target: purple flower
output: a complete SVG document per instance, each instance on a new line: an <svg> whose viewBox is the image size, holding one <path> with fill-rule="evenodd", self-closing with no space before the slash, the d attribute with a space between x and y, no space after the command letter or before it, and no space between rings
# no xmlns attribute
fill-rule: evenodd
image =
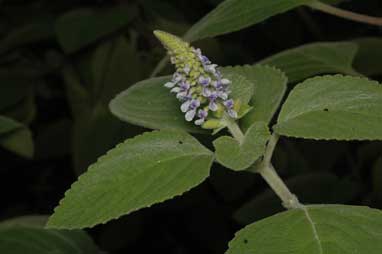
<svg viewBox="0 0 382 254"><path fill-rule="evenodd" d="M200 101L198 99L195 99L191 100L191 102L189 108L193 110L194 109L198 108L200 105Z"/></svg>
<svg viewBox="0 0 382 254"><path fill-rule="evenodd" d="M191 110L186 113L185 116L186 121L192 121L194 118L196 114L196 109L192 110Z"/></svg>
<svg viewBox="0 0 382 254"><path fill-rule="evenodd" d="M209 77L200 76L198 80L199 84L203 85L201 86L206 86L210 84L211 80L211 78Z"/></svg>
<svg viewBox="0 0 382 254"><path fill-rule="evenodd" d="M190 84L188 82L184 81L182 81L179 86L181 91L186 91L190 88Z"/></svg>
<svg viewBox="0 0 382 254"><path fill-rule="evenodd" d="M218 106L214 101L210 101L209 105L209 109L212 111L217 111L218 110Z"/></svg>
<svg viewBox="0 0 382 254"><path fill-rule="evenodd" d="M227 100L223 102L224 106L228 109L232 109L234 105L234 101L232 99L228 99L230 100Z"/></svg>
<svg viewBox="0 0 382 254"><path fill-rule="evenodd" d="M237 118L238 116L237 112L235 110L231 109L228 110L228 115L233 118Z"/></svg>

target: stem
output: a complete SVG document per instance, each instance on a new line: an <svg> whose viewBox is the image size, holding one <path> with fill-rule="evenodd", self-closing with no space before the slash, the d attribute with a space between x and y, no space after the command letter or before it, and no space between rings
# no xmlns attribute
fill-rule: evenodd
<svg viewBox="0 0 382 254"><path fill-rule="evenodd" d="M275 170L272 164L268 163L264 164L261 164L257 171L264 179L270 186L277 195L282 201L283 206L288 209L301 208L302 206L298 200L298 199L288 188L283 181L279 176Z"/></svg>
<svg viewBox="0 0 382 254"><path fill-rule="evenodd" d="M232 135L240 144L242 143L244 139L244 135L241 130L237 123L233 119L229 117L223 116L223 118L226 124L228 129Z"/></svg>
<svg viewBox="0 0 382 254"><path fill-rule="evenodd" d="M310 7L317 10L336 16L344 18L350 20L363 23L369 24L371 25L382 26L382 18L380 17L375 17L344 10L318 1L313 3L309 4Z"/></svg>
<svg viewBox="0 0 382 254"><path fill-rule="evenodd" d="M275 148L278 141L279 137L276 133L273 133L268 142L265 153L264 154L264 158L262 163L269 164L271 163L271 159Z"/></svg>

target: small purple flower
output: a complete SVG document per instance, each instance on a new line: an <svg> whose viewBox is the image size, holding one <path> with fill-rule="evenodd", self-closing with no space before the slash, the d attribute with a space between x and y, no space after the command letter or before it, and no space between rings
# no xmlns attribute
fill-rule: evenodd
<svg viewBox="0 0 382 254"><path fill-rule="evenodd" d="M209 106L208 106L211 111L217 111L218 109L218 105L214 102L216 101L210 101Z"/></svg>
<svg viewBox="0 0 382 254"><path fill-rule="evenodd" d="M218 97L218 96L217 92L213 91L214 92L211 92L210 96L207 98L211 101L215 101Z"/></svg>
<svg viewBox="0 0 382 254"><path fill-rule="evenodd" d="M184 102L181 106L181 108L180 106L182 112L184 113L188 111L190 107L191 101L192 100L188 100Z"/></svg>
<svg viewBox="0 0 382 254"><path fill-rule="evenodd" d="M234 106L234 101L232 99L228 99L230 100L227 100L223 102L224 106L228 109L232 109Z"/></svg>
<svg viewBox="0 0 382 254"><path fill-rule="evenodd" d="M191 100L191 102L189 106L190 109L193 110L199 107L200 105L200 101L198 99L195 99Z"/></svg>
<svg viewBox="0 0 382 254"><path fill-rule="evenodd" d="M192 110L191 110L186 113L185 116L186 121L190 121L189 122L193 120L196 114L196 109Z"/></svg>
<svg viewBox="0 0 382 254"><path fill-rule="evenodd" d="M167 88L173 88L176 84L177 83L171 82L167 82L163 85Z"/></svg>
<svg viewBox="0 0 382 254"><path fill-rule="evenodd" d="M233 118L237 118L238 116L237 112L235 110L231 109L228 110L228 115Z"/></svg>
<svg viewBox="0 0 382 254"><path fill-rule="evenodd" d="M182 90L181 89L180 87L175 87L171 89L170 92L173 93L178 93Z"/></svg>
<svg viewBox="0 0 382 254"><path fill-rule="evenodd" d="M184 81L182 81L179 86L181 91L186 91L190 88L190 84L188 82Z"/></svg>
<svg viewBox="0 0 382 254"><path fill-rule="evenodd" d="M227 93L223 91L220 91L216 94L218 94L218 97L224 100L227 100L228 98L228 93Z"/></svg>
<svg viewBox="0 0 382 254"><path fill-rule="evenodd" d="M212 73L214 76L216 73L216 69L217 65L215 64L211 64L204 66L204 70L207 72Z"/></svg>
<svg viewBox="0 0 382 254"><path fill-rule="evenodd" d="M211 78L209 77L200 76L198 80L199 84L203 85L201 86L206 86L210 84L211 80Z"/></svg>
<svg viewBox="0 0 382 254"><path fill-rule="evenodd" d="M212 92L211 91L209 88L204 87L202 91L202 95L207 98L209 98L210 97Z"/></svg>
<svg viewBox="0 0 382 254"><path fill-rule="evenodd" d="M183 75L177 72L176 71L173 75L172 80L172 82L176 84L184 78Z"/></svg>

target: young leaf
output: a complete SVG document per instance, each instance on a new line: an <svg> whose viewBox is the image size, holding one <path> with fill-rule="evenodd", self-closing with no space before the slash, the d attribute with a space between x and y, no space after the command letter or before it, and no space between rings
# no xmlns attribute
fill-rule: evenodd
<svg viewBox="0 0 382 254"><path fill-rule="evenodd" d="M290 82L296 82L318 74L329 73L340 73L354 75L358 75L356 71L353 69L352 64L358 48L357 44L350 42L339 42L337 43L314 43L301 46L293 49L289 49L260 61L259 64L268 64L279 68L285 72Z"/></svg>
<svg viewBox="0 0 382 254"><path fill-rule="evenodd" d="M246 65L242 66L226 67L225 69L237 74L244 76L248 80L253 83L254 89L250 104L253 108L241 121L241 126L245 130L251 126L256 121L262 121L267 123L271 120L281 101L286 90L287 78L280 70L267 66L256 65L252 66Z"/></svg>
<svg viewBox="0 0 382 254"><path fill-rule="evenodd" d="M166 82L170 80L171 76L165 76L146 80L139 82L118 95L110 102L110 109L113 114L122 120L130 123L153 129L181 129L189 132L198 133L207 133L203 129L185 120L180 108L181 103L163 86ZM222 73L226 73L232 82L230 85L232 92L232 98L235 99L239 98L244 102L248 100L253 92L253 83L249 81L244 77L236 73L232 72L230 68L221 68Z"/></svg>
<svg viewBox="0 0 382 254"><path fill-rule="evenodd" d="M231 169L236 170L244 170L254 163L258 158L264 154L266 144L270 136L270 132L269 131L266 123L262 122L256 122L248 129L246 133L243 141L241 144L236 140L228 136L224 136L220 137L213 142L216 152L215 152L217 161L224 166Z"/></svg>
<svg viewBox="0 0 382 254"><path fill-rule="evenodd" d="M183 132L167 131L155 131L127 140L111 150L88 169L71 188L55 210L48 223L49 228L78 228L91 227L97 224L106 222L132 212L172 198L189 190L202 182L208 176L213 157L212 153L191 136Z"/></svg>
<svg viewBox="0 0 382 254"><path fill-rule="evenodd" d="M282 108L281 112L278 119L278 123L274 127L275 132L281 135L304 138L317 139L356 140L382 140L382 86L377 82L364 78L336 75L311 78L299 84L293 89Z"/></svg>
<svg viewBox="0 0 382 254"><path fill-rule="evenodd" d="M260 22L274 15L285 12L299 6L313 2L313 0L259 0L255 1L251 0L225 0L213 10L204 17L189 30L185 36L185 39L192 41L224 34L242 29Z"/></svg>
<svg viewBox="0 0 382 254"><path fill-rule="evenodd" d="M100 39L104 36L108 35L126 26L136 15L136 8L130 8L129 4L129 8L119 6L103 12L97 12L90 9L79 9L66 13L57 19L55 26L58 40L65 52L72 53Z"/></svg>
<svg viewBox="0 0 382 254"><path fill-rule="evenodd" d="M47 216L25 216L8 220L0 223L0 253L25 254L23 253L34 254L49 254L53 253L68 254L96 254L101 252L91 239L85 232L78 230L74 231L58 230L46 230L43 227L47 220Z"/></svg>
<svg viewBox="0 0 382 254"><path fill-rule="evenodd" d="M250 225L237 233L234 239L230 242L227 254L243 254L247 253L256 254L270 253L275 254L335 254L339 253L343 254L360 253L378 254L382 252L382 241L380 241L382 233L382 213L378 210L365 207L338 205L313 205L299 209L295 209L272 216Z"/></svg>

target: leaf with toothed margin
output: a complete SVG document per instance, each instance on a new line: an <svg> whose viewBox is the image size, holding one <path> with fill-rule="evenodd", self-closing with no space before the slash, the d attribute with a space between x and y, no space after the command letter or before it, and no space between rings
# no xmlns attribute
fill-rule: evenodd
<svg viewBox="0 0 382 254"><path fill-rule="evenodd" d="M244 137L244 139L241 144L236 140L228 136L224 136L220 137L213 142L213 144L216 150L216 160L221 164L226 167L237 171L244 170L250 166L259 158L264 154L266 144L269 139L270 135L268 128L266 123L262 122L255 122L247 131Z"/></svg>
<svg viewBox="0 0 382 254"><path fill-rule="evenodd" d="M337 75L326 75L328 76L317 77L309 79L299 84L292 90L283 106L276 125L274 127L274 131L281 135L295 137L315 139L356 140L382 140L382 85L375 81L369 80L365 78Z"/></svg>
<svg viewBox="0 0 382 254"><path fill-rule="evenodd" d="M119 217L132 212L172 198L185 192L196 186L209 176L209 172L213 159L213 153L200 144L195 138L184 132L164 130L150 132L125 141L100 158L95 164L91 165L86 173L81 176L72 186L48 221L48 228L64 228L69 229L90 227Z"/></svg>
<svg viewBox="0 0 382 254"><path fill-rule="evenodd" d="M250 101L250 104L253 108L240 122L241 127L245 130L249 128L254 122L258 121L269 122L278 108L285 93L288 80L284 73L274 67L258 65L246 65L242 66L226 67L225 69L243 76L248 80L253 83L254 91Z"/></svg>
<svg viewBox="0 0 382 254"><path fill-rule="evenodd" d="M378 254L382 252L382 214L380 210L372 209L368 207L337 205L311 205L281 213L275 215L259 221L248 226L236 233L235 237L229 244L228 254L327 254L348 254L359 253Z"/></svg>
<svg viewBox="0 0 382 254"><path fill-rule="evenodd" d="M339 73L351 75L360 76L352 67L353 60L357 53L358 47L356 43L350 42L324 42L322 43L313 43L304 45L291 49L286 50L262 60L258 64L265 64L277 67L284 71L288 78L289 82L294 83L319 74Z"/></svg>

